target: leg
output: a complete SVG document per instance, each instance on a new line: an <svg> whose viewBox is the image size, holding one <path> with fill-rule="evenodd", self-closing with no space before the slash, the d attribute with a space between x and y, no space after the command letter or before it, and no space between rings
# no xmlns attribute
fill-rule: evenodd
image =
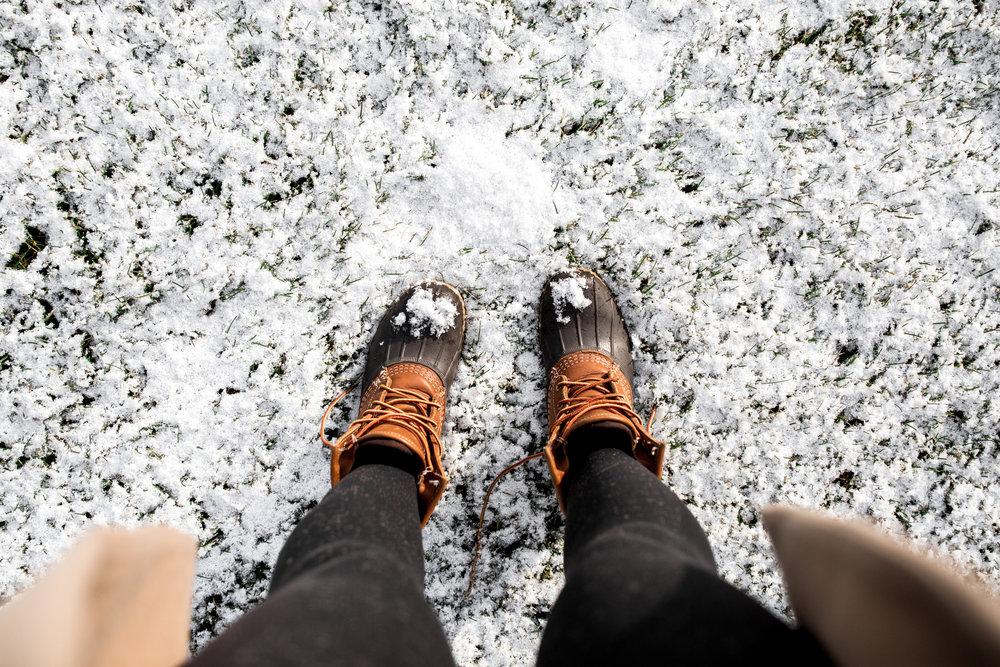
<svg viewBox="0 0 1000 667"><path fill-rule="evenodd" d="M273 574L269 598L193 659L194 665L454 665L443 630L423 595L423 552L420 532L448 483L443 466L441 441L447 392L458 367L465 330L465 305L456 287L430 280L406 289L385 312L369 345L358 416L335 442L327 441L325 426L332 403L321 420L321 441L331 448L331 491L296 527L280 554ZM434 312L433 326L424 321L428 307Z"/></svg>
<svg viewBox="0 0 1000 667"><path fill-rule="evenodd" d="M707 538L682 501L660 482L664 452L633 408L631 340L610 288L594 271L570 269L551 276L543 289L539 311L541 351L548 375L549 439L544 451L560 504L568 517L565 545L566 586L552 610L539 652L539 664L738 664L748 660L770 664L830 664L812 638L785 625L741 593L718 578Z"/></svg>
<svg viewBox="0 0 1000 667"><path fill-rule="evenodd" d="M620 431L599 428L582 429L572 443L573 451L567 489L567 526L565 546L566 586L554 606L540 646L538 665L575 664L732 664L750 659L768 664L830 664L818 644L806 633L790 628L717 576L709 544L700 526L680 499L626 452L610 445L622 439Z"/></svg>
<svg viewBox="0 0 1000 667"><path fill-rule="evenodd" d="M397 466L365 461L366 454L382 448L361 449L354 468L296 527L280 554L272 578L270 596L195 657L190 664L200 667L210 665L449 665L454 663L441 626L423 595L423 557L415 479L411 473ZM391 452L378 460L393 460Z"/></svg>
<svg viewBox="0 0 1000 667"><path fill-rule="evenodd" d="M413 457L391 448L391 441L379 441L359 450L355 466L359 477L345 477L343 482L330 490L319 504L299 522L279 554L272 575L269 595L273 596L285 585L307 571L352 551L373 546L394 558L407 578L422 590L424 575L423 551L416 500L414 475L419 471L419 463Z"/></svg>

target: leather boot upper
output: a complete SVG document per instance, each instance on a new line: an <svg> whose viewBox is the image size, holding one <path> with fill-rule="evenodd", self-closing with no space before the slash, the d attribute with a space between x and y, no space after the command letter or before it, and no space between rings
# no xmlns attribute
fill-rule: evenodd
<svg viewBox="0 0 1000 667"><path fill-rule="evenodd" d="M564 480L570 464L567 449L568 437L581 428L598 422L620 425L632 435L631 453L645 467L659 477L662 472L664 447L650 436L648 428L633 409L631 345L626 327L610 289L596 273L585 269L573 269L552 275L543 290L540 306L540 336L544 361L549 372L548 403L549 435L544 451L560 505L565 513ZM567 291L565 280L571 280L572 298L560 301L557 296L559 290Z"/></svg>
<svg viewBox="0 0 1000 667"><path fill-rule="evenodd" d="M335 485L352 469L358 448L373 440L392 440L412 452L422 463L422 472L417 476L418 499L422 526L426 524L449 481L443 469L441 434L443 428L447 391L457 369L464 337L465 323L464 303L456 289L443 283L425 282L408 289L390 306L381 321L369 346L358 416L331 447L331 483ZM443 308L442 312L455 314L449 326L423 326L408 302L416 295L426 307L429 299Z"/></svg>

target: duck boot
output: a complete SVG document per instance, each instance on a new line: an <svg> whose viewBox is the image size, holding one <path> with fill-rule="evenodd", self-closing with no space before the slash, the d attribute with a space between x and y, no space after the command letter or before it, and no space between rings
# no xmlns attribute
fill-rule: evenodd
<svg viewBox="0 0 1000 667"><path fill-rule="evenodd" d="M547 398L549 433L544 451L561 508L566 511L563 483L570 464L567 448L573 434L586 427L601 427L611 433L619 430L626 447L636 460L658 477L662 474L664 447L650 436L648 428L634 410L632 393L633 363L629 334L611 290L598 274L586 269L574 268L553 274L543 288L539 309L540 343L549 380Z"/></svg>
<svg viewBox="0 0 1000 667"><path fill-rule="evenodd" d="M427 281L409 288L390 306L380 322L368 349L358 416L331 446L331 483L335 485L352 470L358 450L368 445L377 445L407 452L414 456L421 523L425 526L449 481L443 469L441 435L444 419L447 393L458 366L465 333L465 311L463 299L454 287L444 283Z"/></svg>

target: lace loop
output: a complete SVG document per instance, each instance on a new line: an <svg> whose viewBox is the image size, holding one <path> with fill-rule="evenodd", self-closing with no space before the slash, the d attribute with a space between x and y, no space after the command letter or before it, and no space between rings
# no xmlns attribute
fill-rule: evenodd
<svg viewBox="0 0 1000 667"><path fill-rule="evenodd" d="M572 431L574 425L584 416L596 410L605 410L625 418L634 439L640 442L658 446L659 444L649 432L656 410L655 406L645 425L624 395L616 386L610 371L605 373L589 375L577 380L571 380L564 377L557 382L557 390L561 396L564 392L566 397L559 400L556 418L550 429L549 445L558 442L565 444L565 434Z"/></svg>
<svg viewBox="0 0 1000 667"><path fill-rule="evenodd" d="M349 439L352 444L378 426L389 425L404 429L412 435L420 442L433 447L435 451L440 451L442 447L437 431L437 424L432 415L434 409L443 410L444 406L438 402L427 398L425 393L416 390L394 387L384 382L378 384L375 389L376 398L362 414L352 422L346 433L334 442L329 441L325 435L325 426L332 409L354 386L344 391L329 404L321 418L320 433L321 442L328 447L335 449L344 441Z"/></svg>
<svg viewBox="0 0 1000 667"><path fill-rule="evenodd" d="M542 456L543 452L538 452L527 456L507 467L496 476L490 485L484 498L477 529L473 559L471 563L469 577L469 584L464 597L466 598L470 597L474 585L476 569L481 551L481 545L482 531L487 507L490 496L494 488L501 478L513 470L519 467L528 461Z"/></svg>

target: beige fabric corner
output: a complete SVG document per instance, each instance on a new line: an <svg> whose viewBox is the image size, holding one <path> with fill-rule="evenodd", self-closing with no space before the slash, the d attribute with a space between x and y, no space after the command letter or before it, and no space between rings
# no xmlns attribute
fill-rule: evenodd
<svg viewBox="0 0 1000 667"><path fill-rule="evenodd" d="M874 527L859 521L839 521L796 508L772 506L763 510L765 527L771 536L792 605L801 625L813 632L838 664L849 667L930 666L1000 665L1000 605L977 586L958 577L942 565L908 551Z"/></svg>
<svg viewBox="0 0 1000 667"><path fill-rule="evenodd" d="M0 665L15 667L172 667L187 659L192 582L196 545L193 538L166 527L152 526L130 531L106 528L91 530L37 582L0 610Z"/></svg>

